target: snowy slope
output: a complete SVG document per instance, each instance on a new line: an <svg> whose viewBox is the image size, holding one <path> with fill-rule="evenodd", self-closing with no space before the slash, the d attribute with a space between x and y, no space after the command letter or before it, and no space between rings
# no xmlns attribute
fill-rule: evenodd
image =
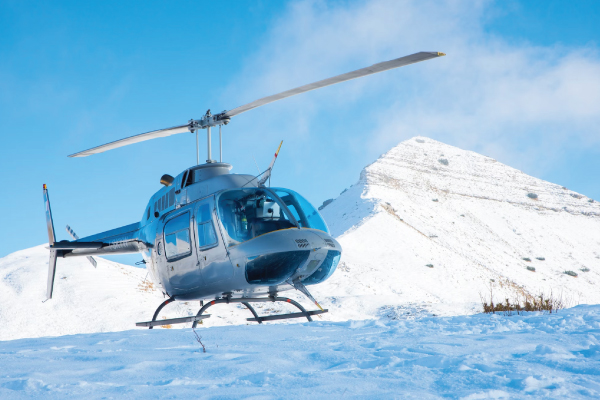
<svg viewBox="0 0 600 400"><path fill-rule="evenodd" d="M13 253L0 259L0 340L66 335L81 333L120 331L131 329L143 330L148 328L135 328L135 322L149 321L157 307L166 299L160 291L155 289L145 269L120 264L97 257L98 267L94 268L84 257L58 259L53 298L45 303L49 252L46 244ZM252 316L242 304L216 305L210 310L211 318L203 321L201 327L241 324L257 324L245 321ZM198 302L173 302L163 309L159 318L172 318L197 314L200 307ZM297 312L297 308L284 304L260 303L253 306L262 315L286 312ZM297 293L287 292L288 296L300 301L310 309L309 304L305 298ZM157 329L186 328L192 324L181 324ZM288 321L274 321L269 324L288 323Z"/></svg>
<svg viewBox="0 0 600 400"><path fill-rule="evenodd" d="M600 302L600 204L558 185L534 178L485 156L463 150L423 137L416 137L401 143L363 170L359 181L321 211L344 250L341 265L331 279L314 290L318 298L325 298L332 315L342 313L350 319L380 315L395 317L427 313L447 315L481 311L480 293L487 296L491 287L497 301L523 293L560 295L570 305ZM578 278L562 273L569 270L577 272ZM537 199L528 198L529 193L537 194Z"/></svg>
<svg viewBox="0 0 600 400"><path fill-rule="evenodd" d="M555 314L518 316L482 315L450 317L431 317L410 321L315 322L311 324L235 326L198 330L206 349L203 353L191 330L149 330L90 334L0 342L0 398L189 398L234 399L245 398L268 399L486 399L596 399L600 397L600 306L578 306Z"/></svg>
<svg viewBox="0 0 600 400"><path fill-rule="evenodd" d="M49 252L44 245L13 253L0 259L0 340L18 338L131 329L136 321L148 320L148 316L162 300L163 296L152 289L152 284L145 280L147 270L123 265L97 258L99 267L95 268L84 258L58 259L54 294L52 299L45 302Z"/></svg>
<svg viewBox="0 0 600 400"><path fill-rule="evenodd" d="M321 321L341 321L371 318L412 318L416 316L469 314L481 311L480 294L487 295L491 286L497 300L523 292L535 294L543 292L562 297L573 305L581 303L600 303L600 207L598 203L556 185L533 178L487 157L459 149L425 138L413 138L395 147L363 171L359 181L321 211L343 247L342 262L332 277L323 284L309 287L312 293L330 312L317 319ZM165 298L145 280L146 270L99 259L98 269L94 269L85 258L58 259L54 299L44 303L47 277L48 250L40 246L0 258L0 340L132 329L135 322L150 320L155 309ZM203 327L246 323L249 312L240 304L216 306L209 311L212 317L204 321ZM195 314L199 308L198 302L175 303L167 306L160 315L169 318ZM286 305L266 303L255 305L261 315L284 311ZM284 294L310 306L300 293L289 291ZM564 274L565 269L577 272L576 278ZM538 200L528 198L527 193L537 193ZM527 271L526 266L537 268L535 272ZM447 166L438 160L447 160ZM294 320L279 323L302 322Z"/></svg>

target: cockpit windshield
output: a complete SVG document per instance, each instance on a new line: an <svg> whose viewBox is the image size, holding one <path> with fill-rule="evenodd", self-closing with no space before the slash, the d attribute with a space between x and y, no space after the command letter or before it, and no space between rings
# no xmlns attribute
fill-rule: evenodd
<svg viewBox="0 0 600 400"><path fill-rule="evenodd" d="M235 245L263 234L278 230L291 228L297 226L322 230L328 232L327 226L315 208L306 200L292 190L277 188L250 188L246 189L234 189L225 191L220 194L217 201L219 216L228 236L228 246Z"/></svg>

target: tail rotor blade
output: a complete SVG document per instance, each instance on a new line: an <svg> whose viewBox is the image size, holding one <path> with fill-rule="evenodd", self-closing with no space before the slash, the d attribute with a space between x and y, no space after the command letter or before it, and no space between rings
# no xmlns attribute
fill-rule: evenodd
<svg viewBox="0 0 600 400"><path fill-rule="evenodd" d="M69 234L74 240L79 240L79 237L69 225L67 225L66 228L66 230ZM96 268L97 267L97 263L95 259L91 256L87 256L88 261Z"/></svg>

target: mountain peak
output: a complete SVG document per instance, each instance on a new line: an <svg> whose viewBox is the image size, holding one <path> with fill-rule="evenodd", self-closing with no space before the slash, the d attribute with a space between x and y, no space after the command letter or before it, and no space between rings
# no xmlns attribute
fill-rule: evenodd
<svg viewBox="0 0 600 400"><path fill-rule="evenodd" d="M520 207L600 216L600 204L589 198L559 185L538 179L486 156L449 145L424 137L418 136L400 143L364 169L361 173L360 181L366 185L365 189L376 197L378 187L399 190L406 192L425 192L438 197L459 196L506 202Z"/></svg>
<svg viewBox="0 0 600 400"><path fill-rule="evenodd" d="M598 302L600 297L595 285L600 284L600 250L600 203L558 185L535 178L486 156L464 150L424 137L414 137L397 145L363 170L359 181L324 208L322 212L334 236L338 238L344 249L342 260L344 268L323 285L327 293L358 293L387 296L402 307L411 302L424 309L435 309L443 314L452 312L439 309L458 303L453 310L479 310L481 295L493 290L504 299L524 294L561 293L571 296L582 295L581 301ZM577 273L577 278L567 275L565 271Z"/></svg>

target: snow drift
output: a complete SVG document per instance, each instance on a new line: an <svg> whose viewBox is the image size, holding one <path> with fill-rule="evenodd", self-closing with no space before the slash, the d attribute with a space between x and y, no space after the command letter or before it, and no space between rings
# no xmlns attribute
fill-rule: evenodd
<svg viewBox="0 0 600 400"><path fill-rule="evenodd" d="M229 326L197 331L206 349L205 354L191 329L168 331L158 329L16 340L0 343L2 370L0 377L0 398L45 398L76 399L87 398L310 399L532 399L597 399L600 395L598 372L600 368L600 306L580 306L551 315L532 313L522 316L481 315L446 317L427 317L417 320L328 322L318 321L290 326L275 325Z"/></svg>

